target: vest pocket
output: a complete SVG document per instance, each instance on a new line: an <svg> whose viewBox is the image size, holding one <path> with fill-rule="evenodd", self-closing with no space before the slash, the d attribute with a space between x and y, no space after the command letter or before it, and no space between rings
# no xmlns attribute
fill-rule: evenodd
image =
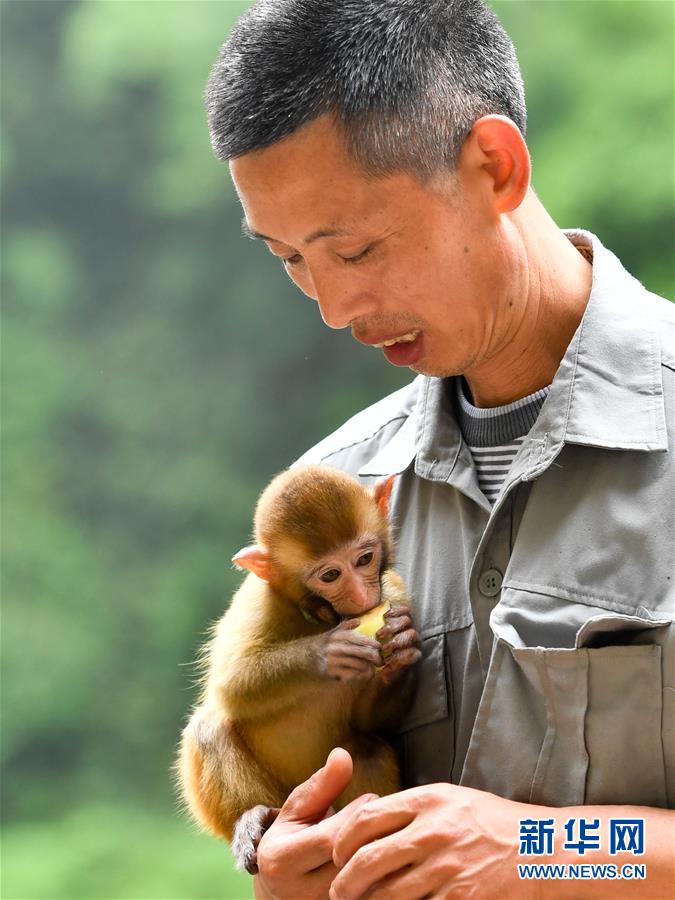
<svg viewBox="0 0 675 900"><path fill-rule="evenodd" d="M667 806L664 748L662 737L663 713L662 646L648 641L664 634L669 624L666 620L650 620L635 616L606 615L591 619L579 630L576 642L579 653L588 653L588 703L585 718L585 736L590 758L585 791L587 803L619 802L662 807Z"/></svg>
<svg viewBox="0 0 675 900"><path fill-rule="evenodd" d="M661 647L657 645L645 646L615 646L577 651L588 654L588 704L585 717L585 737L590 759L586 781L586 803L616 802L666 807L665 778L661 734L662 710L661 665Z"/></svg>
<svg viewBox="0 0 675 900"><path fill-rule="evenodd" d="M585 607L586 619L577 624L568 646L523 646L521 623L502 609L492 622L498 640L484 692L461 782L518 800L552 806L620 803L667 807L663 734L669 730L664 718L662 660L670 622ZM573 623L570 604L553 609L562 601L549 597L546 610L554 622L566 618L570 627ZM528 597L520 593L518 618L528 606Z"/></svg>

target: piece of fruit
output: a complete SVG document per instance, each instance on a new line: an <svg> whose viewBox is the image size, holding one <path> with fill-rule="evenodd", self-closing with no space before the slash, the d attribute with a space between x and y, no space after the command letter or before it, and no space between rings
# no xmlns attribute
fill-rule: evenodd
<svg viewBox="0 0 675 900"><path fill-rule="evenodd" d="M359 624L354 630L369 637L376 638L376 632L385 625L384 614L390 609L390 605L388 601L383 602L361 616ZM380 671L384 666L376 666L374 671Z"/></svg>
<svg viewBox="0 0 675 900"><path fill-rule="evenodd" d="M370 637L375 637L378 630L385 624L384 615L390 608L388 601L387 600L360 616L359 625L354 629L358 632Z"/></svg>

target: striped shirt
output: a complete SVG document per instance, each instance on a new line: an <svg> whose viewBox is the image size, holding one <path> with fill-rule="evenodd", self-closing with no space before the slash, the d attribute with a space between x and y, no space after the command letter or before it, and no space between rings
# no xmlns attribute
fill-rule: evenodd
<svg viewBox="0 0 675 900"><path fill-rule="evenodd" d="M467 397L468 389L463 379L457 379L458 393L457 407L460 427L464 438L472 454L477 471L479 486L490 503L493 505L520 446L535 422L549 391L548 386L512 403L492 408L475 407Z"/></svg>

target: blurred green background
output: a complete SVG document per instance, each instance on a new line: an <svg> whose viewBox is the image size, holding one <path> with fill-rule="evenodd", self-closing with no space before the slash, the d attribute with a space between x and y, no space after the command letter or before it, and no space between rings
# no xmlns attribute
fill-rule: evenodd
<svg viewBox="0 0 675 900"><path fill-rule="evenodd" d="M238 580L228 559L247 540L255 497L268 478L353 412L410 379L345 334L328 331L264 249L240 237L240 213L224 167L211 156L201 98L209 67L245 2L3 0L2 37L3 518L2 615L3 898L246 898L251 880L232 872L227 847L198 833L180 812L169 771L186 711L195 698L193 659L209 622L219 616ZM673 217L673 6L670 2L514 1L494 4L518 46L528 94L535 188L560 225L589 227L652 289L671 296Z"/></svg>

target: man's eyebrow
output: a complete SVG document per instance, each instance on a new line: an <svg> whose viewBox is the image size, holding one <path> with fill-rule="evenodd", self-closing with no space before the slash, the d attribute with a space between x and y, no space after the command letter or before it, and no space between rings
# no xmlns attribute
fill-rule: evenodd
<svg viewBox="0 0 675 900"><path fill-rule="evenodd" d="M321 238L328 237L339 237L352 235L354 232L341 227L334 226L332 227L320 228L309 234L305 239L303 244L309 244ZM251 229L245 218L242 218L241 224L242 232L245 236L253 239L283 243L283 242Z"/></svg>

